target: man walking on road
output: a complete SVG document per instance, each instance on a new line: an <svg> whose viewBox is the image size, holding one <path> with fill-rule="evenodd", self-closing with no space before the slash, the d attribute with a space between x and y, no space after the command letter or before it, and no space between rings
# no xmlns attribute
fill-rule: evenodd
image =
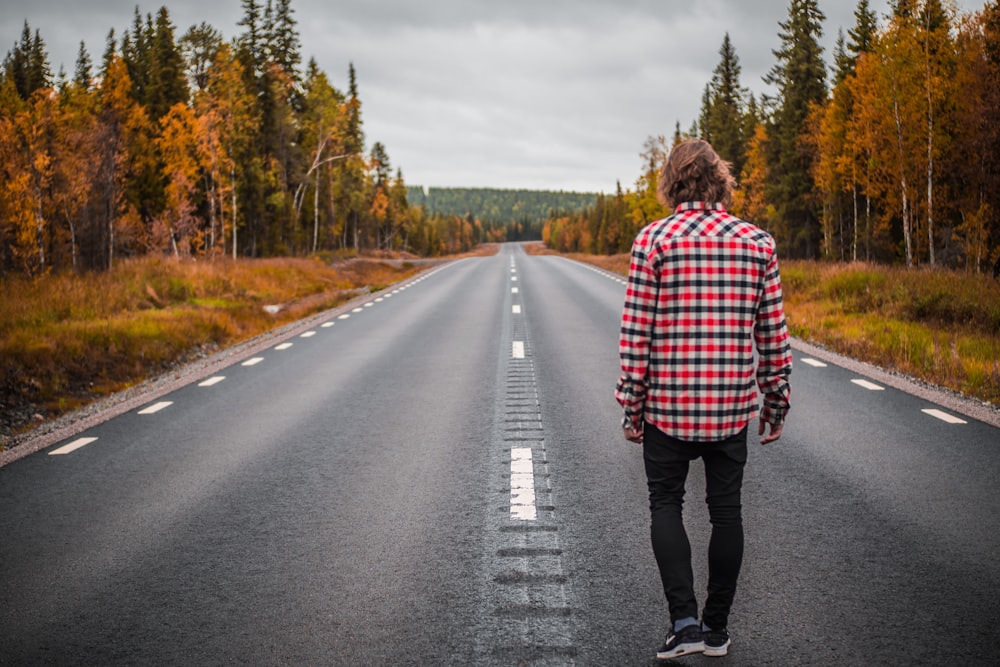
<svg viewBox="0 0 1000 667"><path fill-rule="evenodd" d="M692 653L723 657L729 650L728 618L743 557L741 486L747 454L748 425L756 416L762 444L779 440L789 405L791 360L774 239L769 234L725 211L735 185L728 166L705 141L687 141L674 147L660 176L659 195L667 206L677 206L673 215L644 227L634 241L620 335L621 374L615 396L624 409L623 430L627 440L642 444L650 498L652 543L669 609L671 627L656 657L670 658ZM702 457L706 476L706 495L712 527L708 552L708 590L700 621L693 581L690 544L681 517L689 461ZM754 377L764 401L759 409ZM755 347L760 359L754 363Z"/></svg>

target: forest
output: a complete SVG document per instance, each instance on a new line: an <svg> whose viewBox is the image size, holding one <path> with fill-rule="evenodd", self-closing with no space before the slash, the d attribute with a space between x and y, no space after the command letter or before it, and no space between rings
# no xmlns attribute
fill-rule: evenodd
<svg viewBox="0 0 1000 667"><path fill-rule="evenodd" d="M773 51L776 61L764 80L774 92L756 99L741 82L740 62L728 33L721 44L718 64L703 91L700 115L685 132L678 122L672 137L649 136L642 151L643 169L633 188L602 196L578 215L552 215L542 231L545 242L554 249L604 254L627 252L636 233L645 225L668 214L656 197L657 174L673 145L687 138L706 138L731 165L739 183L730 210L774 234L781 255L788 258L875 262L905 266L937 266L997 275L1000 260L1000 2L989 2L979 11L961 15L952 3L940 0L893 0L885 17L876 16L867 0L857 2L851 29L839 32L829 71L820 45L825 17L815 0L790 0L787 19L779 23L780 46Z"/></svg>
<svg viewBox="0 0 1000 667"><path fill-rule="evenodd" d="M544 222L551 216L578 212L594 204L597 194L559 191L482 188L433 187L410 186L407 199L411 204L423 206L430 215L471 217L490 227L507 227L507 241L539 240Z"/></svg>
<svg viewBox="0 0 1000 667"><path fill-rule="evenodd" d="M366 150L358 83L353 64L348 65L348 90L338 90L313 59L303 66L292 0L242 0L241 32L228 42L211 24L193 26L178 37L166 6L144 16L136 6L130 28L118 34L111 28L102 58L96 63L81 41L73 75L52 74L43 37L25 22L21 37L0 67L0 275L40 275L55 270L110 270L119 259L159 253L182 257L258 257L405 249L422 256L463 251L491 238L480 223L457 216L430 216L407 202L407 188L400 169L393 171L386 147L378 141Z"/></svg>

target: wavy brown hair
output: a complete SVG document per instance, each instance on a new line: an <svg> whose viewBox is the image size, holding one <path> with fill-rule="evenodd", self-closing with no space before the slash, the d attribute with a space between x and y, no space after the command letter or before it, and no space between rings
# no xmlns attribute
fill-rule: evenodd
<svg viewBox="0 0 1000 667"><path fill-rule="evenodd" d="M670 208L684 202L697 201L730 205L736 182L730 172L731 164L721 159L708 142L701 140L690 140L674 145L660 174L658 193L660 200Z"/></svg>

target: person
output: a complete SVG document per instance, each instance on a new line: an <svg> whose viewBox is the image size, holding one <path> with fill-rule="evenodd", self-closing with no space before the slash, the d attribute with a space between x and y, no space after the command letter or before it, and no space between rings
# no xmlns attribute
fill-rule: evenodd
<svg viewBox="0 0 1000 667"><path fill-rule="evenodd" d="M633 243L620 334L621 373L614 395L624 410L622 424L626 440L642 444L651 515L651 540L672 622L656 658L670 658L692 653L726 656L731 644L727 623L743 558L744 541L741 510L741 486L747 454L748 426L756 416L762 444L779 440L790 401L791 356L774 238L757 227L726 212L735 183L729 167L706 141L692 140L674 146L660 174L658 196L674 214L643 227ZM708 587L700 622L693 582L690 545L681 516L689 461L703 459L711 530L708 551Z"/></svg>

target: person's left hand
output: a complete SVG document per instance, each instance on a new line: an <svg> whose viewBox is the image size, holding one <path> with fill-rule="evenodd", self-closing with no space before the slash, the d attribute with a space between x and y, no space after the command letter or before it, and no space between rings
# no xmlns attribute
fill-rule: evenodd
<svg viewBox="0 0 1000 667"><path fill-rule="evenodd" d="M624 436L628 441L641 444L643 441L643 432L641 429L637 430L634 430L630 427L623 427Z"/></svg>

